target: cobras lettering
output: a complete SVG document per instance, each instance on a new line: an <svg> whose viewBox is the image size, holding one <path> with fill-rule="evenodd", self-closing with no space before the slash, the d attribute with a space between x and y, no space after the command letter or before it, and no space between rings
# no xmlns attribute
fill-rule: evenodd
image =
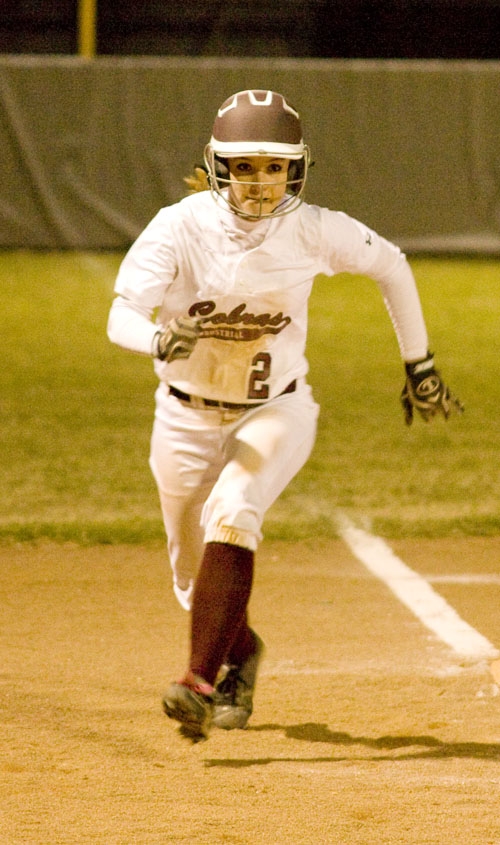
<svg viewBox="0 0 500 845"><path fill-rule="evenodd" d="M291 317L283 315L283 311L273 315L269 313L253 314L246 311L246 303L241 303L228 313L216 312L216 303L212 301L204 301L193 304L189 310L189 315L193 317L201 317L202 328L200 337L217 337L221 339L242 340L252 340L266 334L279 334L291 321Z"/></svg>

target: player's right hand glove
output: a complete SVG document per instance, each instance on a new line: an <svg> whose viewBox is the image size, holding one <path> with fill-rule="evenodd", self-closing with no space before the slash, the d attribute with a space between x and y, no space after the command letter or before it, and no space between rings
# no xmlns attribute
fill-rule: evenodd
<svg viewBox="0 0 500 845"><path fill-rule="evenodd" d="M414 410L418 411L423 419L427 422L440 412L447 419L452 411L463 412L464 408L459 399L453 396L442 380L440 374L434 367L434 357L429 352L425 359L405 364L406 380L401 395L401 402L404 412L406 425L412 425Z"/></svg>
<svg viewBox="0 0 500 845"><path fill-rule="evenodd" d="M170 320L164 331L157 332L153 341L153 356L163 361L170 362L176 359L185 358L189 358L196 344L200 334L201 328L198 320L190 317L180 316Z"/></svg>

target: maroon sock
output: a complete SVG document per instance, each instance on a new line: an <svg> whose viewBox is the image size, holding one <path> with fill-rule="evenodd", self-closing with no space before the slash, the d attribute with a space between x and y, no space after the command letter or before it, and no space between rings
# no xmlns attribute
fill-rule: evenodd
<svg viewBox="0 0 500 845"><path fill-rule="evenodd" d="M213 685L220 667L229 653L244 619L252 585L254 554L250 550L230 544L210 542L206 544L204 555L194 589L191 622L191 649L190 668L193 673L200 676Z"/></svg>
<svg viewBox="0 0 500 845"><path fill-rule="evenodd" d="M245 613L244 617L240 625L235 639L229 651L224 660L229 665L241 666L249 656L255 653L256 649L256 643L254 634L248 624L247 614Z"/></svg>

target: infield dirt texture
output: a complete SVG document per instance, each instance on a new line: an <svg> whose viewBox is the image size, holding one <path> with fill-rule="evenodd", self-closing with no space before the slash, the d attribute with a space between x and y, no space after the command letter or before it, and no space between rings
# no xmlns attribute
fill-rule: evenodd
<svg viewBox="0 0 500 845"><path fill-rule="evenodd" d="M0 776L2 841L9 845L153 845L183 843L206 845L401 845L499 845L498 799L500 783L500 700L497 687L484 664L467 665L431 634L350 553L340 540L264 544L259 554L251 618L267 644L251 722L247 731L213 731L207 742L193 746L181 739L174 724L161 713L163 687L182 670L186 653L188 617L172 598L163 545L89 547L26 543L0 548L0 601L2 608L2 723ZM500 537L396 542L394 546L400 556L427 577L448 576L439 589L469 623L494 642L500 643L498 560Z"/></svg>

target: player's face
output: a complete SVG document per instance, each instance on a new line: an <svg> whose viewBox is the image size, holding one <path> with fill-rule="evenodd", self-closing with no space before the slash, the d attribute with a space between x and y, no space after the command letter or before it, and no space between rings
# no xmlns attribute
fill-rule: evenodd
<svg viewBox="0 0 500 845"><path fill-rule="evenodd" d="M230 193L232 202L240 209L248 215L257 217L263 214L271 214L277 207L283 198L286 191L287 176L289 165L289 160L264 156L250 156L246 157L228 159L230 178Z"/></svg>

